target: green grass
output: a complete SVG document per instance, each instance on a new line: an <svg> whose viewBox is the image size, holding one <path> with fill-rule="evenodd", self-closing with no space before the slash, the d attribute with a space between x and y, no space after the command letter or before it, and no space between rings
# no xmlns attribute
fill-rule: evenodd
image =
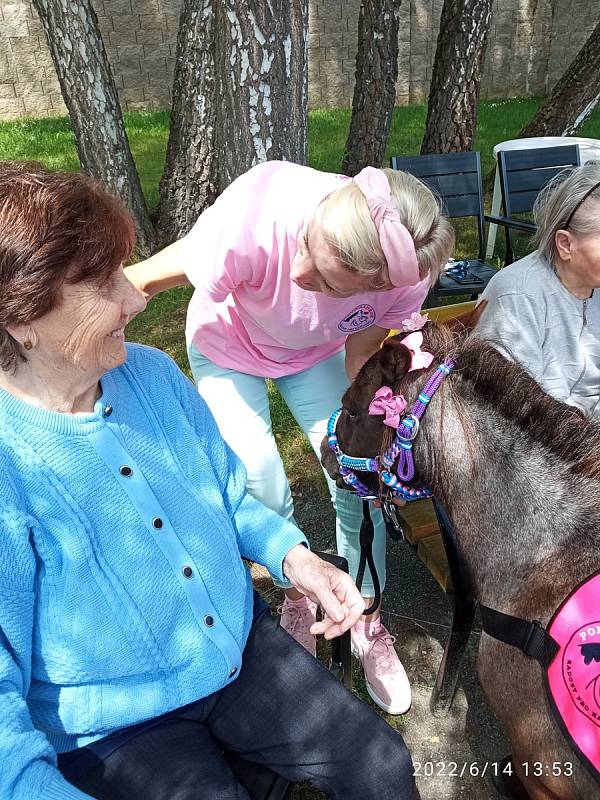
<svg viewBox="0 0 600 800"><path fill-rule="evenodd" d="M39 161L53 169L75 170L79 168L79 161L68 117L41 119L28 119L0 123L0 159L31 160ZM165 159L169 120L168 112L138 112L125 115L126 130L148 204L151 208L158 204L158 189Z"/></svg>
<svg viewBox="0 0 600 800"><path fill-rule="evenodd" d="M36 120L28 119L0 123L0 159L29 159L38 160L53 168L75 169L79 166L74 143L67 117ZM158 200L158 185L164 162L169 121L167 112L137 112L125 114L125 125L149 206L155 206ZM479 105L475 149L481 150L484 173L493 167L492 148L496 143L513 138L533 114L539 103L538 99L483 100ZM320 170L339 171L350 120L350 109L317 109L309 112L308 153L310 165ZM395 108L385 160L392 154L418 154L422 140L426 114L424 104ZM600 108L598 108L578 133L582 136L600 138Z"/></svg>
<svg viewBox="0 0 600 800"><path fill-rule="evenodd" d="M38 120L24 120L0 124L0 159L29 159L38 160L53 168L78 169L78 160L67 117ZM169 120L167 112L137 112L125 115L126 128L148 205L151 209L158 204L158 187L164 163ZM488 174L494 165L492 150L495 144L513 138L531 117L540 103L538 99L485 100L479 104L477 129L474 147L482 153L483 175ZM308 148L309 164L317 169L334 172L340 170L343 152L350 120L350 109L316 109L309 113ZM394 154L418 154L425 126L426 108L423 104L395 108L385 162ZM466 257L477 252L476 227L470 222L455 222L457 237L456 257ZM579 133L583 136L600 138L600 107L591 116ZM503 240L498 236L498 263L502 252ZM520 244L520 253L524 252L526 245Z"/></svg>
<svg viewBox="0 0 600 800"><path fill-rule="evenodd" d="M78 169L79 163L67 117L0 123L0 159L37 160L52 168ZM176 289L161 295L150 303L145 313L131 323L128 333L130 339L149 343L170 353L189 375L183 335L185 308L190 296L190 289ZM145 195L150 209L158 204L158 189L165 158L169 119L167 112L138 112L125 114L125 124ZM496 143L513 138L534 113L539 103L537 99L486 100L479 104L475 149L481 151L484 176L494 167L492 149ZM324 483L309 448L275 389L270 386L273 426L292 483L307 484L319 493L325 492ZM350 119L350 109L322 109L309 112L308 147L309 164L317 169L339 172ZM423 105L395 108L385 162L393 154L418 154L423 135L427 108ZM463 257L476 254L477 246L475 226L467 221L458 221L456 255ZM580 132L581 136L600 138L600 107L592 115ZM502 250L502 237L498 236L499 249ZM527 246L521 242L521 253Z"/></svg>
<svg viewBox="0 0 600 800"><path fill-rule="evenodd" d="M514 138L534 114L540 103L540 98L517 99L486 100L479 103L476 135L474 149L481 151L483 175L494 168L493 145ZM309 134L308 153L310 166L326 171L339 171L350 120L350 109L323 109L311 111L309 115ZM413 105L395 108L386 154L385 163L393 155L410 155L419 153L426 119L426 105ZM581 137L600 138L600 106L577 134Z"/></svg>
<svg viewBox="0 0 600 800"><path fill-rule="evenodd" d="M158 188L163 169L166 153L166 145L168 136L169 116L167 112L140 112L133 114L126 115L127 132L138 170L143 190L149 207L153 209L158 203Z"/></svg>

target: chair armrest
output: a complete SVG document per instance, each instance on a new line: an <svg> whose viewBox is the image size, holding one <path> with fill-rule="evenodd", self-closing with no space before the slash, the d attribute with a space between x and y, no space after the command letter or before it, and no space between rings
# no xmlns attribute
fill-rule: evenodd
<svg viewBox="0 0 600 800"><path fill-rule="evenodd" d="M534 233L537 231L537 226L533 223L508 217L497 217L488 215L484 215L484 220L490 223L506 227L513 228L527 232Z"/></svg>
<svg viewBox="0 0 600 800"><path fill-rule="evenodd" d="M339 637L334 638L331 642L331 656L329 665L329 669L337 678L341 680L348 690L352 690L351 640L350 631L348 630ZM315 555L328 562L339 569L347 573L349 572L348 562L346 558L338 555L325 552L313 551Z"/></svg>
<svg viewBox="0 0 600 800"><path fill-rule="evenodd" d="M314 555L329 563L344 572L349 573L349 569L348 562L346 558L336 554L322 551L312 551Z"/></svg>

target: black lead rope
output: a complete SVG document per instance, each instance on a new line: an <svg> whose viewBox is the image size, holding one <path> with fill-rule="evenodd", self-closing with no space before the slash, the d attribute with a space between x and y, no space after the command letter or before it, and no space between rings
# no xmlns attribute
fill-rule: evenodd
<svg viewBox="0 0 600 800"><path fill-rule="evenodd" d="M372 546L374 539L374 526L371 518L368 500L362 500L363 518L360 529L360 545L361 551L359 565L356 577L356 587L361 590L366 565L368 564L374 587L374 598L373 602L369 608L365 609L364 614L369 615L375 612L379 607L381 600L381 595L380 584L373 557Z"/></svg>
<svg viewBox="0 0 600 800"><path fill-rule="evenodd" d="M356 587L361 590L366 565L368 564L374 587L374 599L372 605L363 612L366 616L373 613L379 608L381 601L381 588L373 556L372 547L374 539L374 527L370 513L369 500L362 500L363 518L361 525L359 538L361 554L356 579ZM388 534L396 541L404 541L404 534L401 522L397 514L396 506L389 500L383 499L381 509Z"/></svg>

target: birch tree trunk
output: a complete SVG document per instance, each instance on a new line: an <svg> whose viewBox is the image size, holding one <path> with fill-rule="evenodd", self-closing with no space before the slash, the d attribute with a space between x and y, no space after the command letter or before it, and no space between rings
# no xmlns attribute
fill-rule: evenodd
<svg viewBox="0 0 600 800"><path fill-rule="evenodd" d="M308 0L220 0L214 6L217 23L215 44L216 62L216 94L219 106L216 124L216 147L218 154L218 188L221 192L229 183L256 163L268 160L288 160L302 164L306 163L307 109L307 62Z"/></svg>
<svg viewBox="0 0 600 800"><path fill-rule="evenodd" d="M584 123L597 105L600 98L600 21L582 48L555 86L550 97L538 110L532 119L519 133L519 137L548 136L566 136L574 134Z"/></svg>
<svg viewBox="0 0 600 800"><path fill-rule="evenodd" d="M479 94L481 65L484 57L491 16L491 0L445 0L442 11L429 98L425 135L421 147L421 153L440 153L471 150L476 126L477 102Z"/></svg>
<svg viewBox="0 0 600 800"><path fill-rule="evenodd" d="M398 67L398 43L400 0L362 0L359 17L358 50L356 60L356 79L353 98L351 123L342 164L342 172L353 177L365 166L380 166L384 158L395 102Z"/></svg>
<svg viewBox="0 0 600 800"><path fill-rule="evenodd" d="M125 131L118 96L93 8L88 0L80 0L75 4L62 0L32 0L44 28L50 51L59 80L64 101L67 107L79 157L83 169L101 181L109 190L118 195L130 210L136 222L138 251L145 256L152 248L154 233Z"/></svg>
<svg viewBox="0 0 600 800"><path fill-rule="evenodd" d="M216 109L215 88L214 35L215 24L213 0L183 0L177 44L170 129L165 169L161 179L158 224L158 236L161 245L166 245L186 234L191 228L204 208L211 204L218 194L217 157L215 146Z"/></svg>

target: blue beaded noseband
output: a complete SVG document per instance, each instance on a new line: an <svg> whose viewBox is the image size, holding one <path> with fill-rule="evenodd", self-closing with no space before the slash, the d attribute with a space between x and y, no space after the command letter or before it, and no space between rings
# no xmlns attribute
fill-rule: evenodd
<svg viewBox="0 0 600 800"><path fill-rule="evenodd" d="M414 477L414 465L412 453L413 442L418 433L420 422L432 398L446 377L456 367L453 358L447 358L445 362L439 365L422 390L409 413L403 417L399 424L392 444L382 456L373 458L352 457L343 453L339 445L336 430L337 423L342 412L341 408L333 412L328 422L327 430L328 446L336 456L342 478L352 491L364 500L377 499L379 495L374 495L368 487L358 478L355 471L377 473L382 483L387 487L389 495L408 502L433 496L431 490L423 484L416 487L407 485ZM397 458L398 462L395 476L391 471Z"/></svg>

